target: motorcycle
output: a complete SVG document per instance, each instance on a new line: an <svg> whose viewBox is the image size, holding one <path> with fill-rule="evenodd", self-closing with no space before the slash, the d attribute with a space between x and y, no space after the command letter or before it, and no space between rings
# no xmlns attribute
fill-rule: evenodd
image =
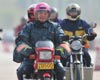
<svg viewBox="0 0 100 80"><path fill-rule="evenodd" d="M35 46L36 50L35 48L36 54L36 58L34 66L36 73L37 71L38 77L36 77L40 80L53 80L53 76L54 64L54 46L52 42L50 41L39 41L37 42L36 42Z"/></svg>
<svg viewBox="0 0 100 80"><path fill-rule="evenodd" d="M35 45L35 50L36 54L31 56L34 56L33 60L34 58L35 60L33 65L34 69L34 73L32 74L30 74L30 79L35 80L33 79L38 80L54 80L54 58L55 60L54 51L55 51L54 48L54 43L53 45L52 41L46 40L48 41L37 41Z"/></svg>
<svg viewBox="0 0 100 80"><path fill-rule="evenodd" d="M83 56L84 54L83 49L85 46L83 44L84 41L83 40L88 36L89 36L93 28L95 28L96 26L93 27L93 26L88 30L88 34L84 34L83 36L74 36L70 37L68 41L71 51L70 57L69 60L70 58L68 65L70 66L66 68L68 69L66 70L69 71L69 73L67 72L67 75L66 73L68 80L92 80L92 75L93 77L92 73L93 75L93 65L92 65L89 67L86 66L86 62Z"/></svg>

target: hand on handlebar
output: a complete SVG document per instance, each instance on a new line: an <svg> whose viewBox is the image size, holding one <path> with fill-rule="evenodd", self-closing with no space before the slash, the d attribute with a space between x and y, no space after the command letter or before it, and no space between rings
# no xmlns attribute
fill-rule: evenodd
<svg viewBox="0 0 100 80"><path fill-rule="evenodd" d="M35 54L34 56L33 54L29 56L29 59L35 59Z"/></svg>
<svg viewBox="0 0 100 80"><path fill-rule="evenodd" d="M63 41L65 41L69 40L69 36L68 35L64 35L62 38Z"/></svg>
<svg viewBox="0 0 100 80"><path fill-rule="evenodd" d="M97 35L94 31L93 33L92 33L88 36L87 37L88 40L90 41L94 40Z"/></svg>

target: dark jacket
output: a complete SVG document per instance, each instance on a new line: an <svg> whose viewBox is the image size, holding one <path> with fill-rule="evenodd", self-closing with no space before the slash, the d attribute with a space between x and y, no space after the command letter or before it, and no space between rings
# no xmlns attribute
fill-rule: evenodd
<svg viewBox="0 0 100 80"><path fill-rule="evenodd" d="M61 42L62 44L62 39L61 38L64 34L63 30L61 29L60 25L59 25L56 23L55 23L48 21L44 22L46 23L41 23L37 21L33 21L35 22L31 22L27 24L19 34L17 39L16 40L16 44L18 47L23 44L27 44L28 46L33 47L31 48L30 48L26 50L23 49L18 53L26 56L29 56L30 54L33 50L33 48L34 47L36 42L40 40L50 40L54 43L55 47L59 45Z"/></svg>
<svg viewBox="0 0 100 80"><path fill-rule="evenodd" d="M62 24L60 24L63 30L64 30L64 34L70 36L76 35L77 36L81 36L85 34L86 32L88 35L88 30L90 27L90 25L85 21L81 19L75 20L77 21L73 21L66 19L65 19L60 23ZM88 40L86 39L83 41L86 43L88 43Z"/></svg>
<svg viewBox="0 0 100 80"><path fill-rule="evenodd" d="M62 21L61 19L57 18L55 20L51 20L51 21L56 22L60 24Z"/></svg>

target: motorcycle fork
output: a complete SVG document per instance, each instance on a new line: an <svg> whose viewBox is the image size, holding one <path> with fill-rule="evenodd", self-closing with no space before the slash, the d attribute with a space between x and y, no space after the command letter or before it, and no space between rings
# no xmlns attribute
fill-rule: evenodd
<svg viewBox="0 0 100 80"><path fill-rule="evenodd" d="M73 70L74 70L74 64L80 64L81 76L82 77L81 80L84 80L84 70L83 70L83 54L80 54L78 59L78 55L75 55L73 60L73 55L70 55L70 74L72 74L70 75L70 80L74 80L74 73ZM79 58L81 58L79 59ZM75 61L74 61L75 60ZM73 62L74 61L74 62Z"/></svg>
<svg viewBox="0 0 100 80"><path fill-rule="evenodd" d="M77 54L76 56L75 54L75 60L74 64L79 64L80 65L80 69L81 75L80 73L81 77L81 80L84 80L84 76L83 63L83 56L82 51L79 56L79 59Z"/></svg>
<svg viewBox="0 0 100 80"><path fill-rule="evenodd" d="M70 80L74 80L73 69L73 57L74 56L70 55Z"/></svg>
<svg viewBox="0 0 100 80"><path fill-rule="evenodd" d="M80 65L81 75L81 79L84 80L84 73L83 62L83 54L80 54Z"/></svg>

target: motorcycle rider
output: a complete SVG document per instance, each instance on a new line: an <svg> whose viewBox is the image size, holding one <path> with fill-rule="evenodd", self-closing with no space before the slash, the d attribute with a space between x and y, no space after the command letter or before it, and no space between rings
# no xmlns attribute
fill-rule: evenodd
<svg viewBox="0 0 100 80"><path fill-rule="evenodd" d="M33 22L28 23L24 28L19 34L17 39L16 40L16 45L17 45L16 49L18 53L24 56L24 59L22 63L17 72L18 80L23 80L23 74L27 74L32 73L34 72L33 65L34 60L31 58L35 57L32 55L35 54L35 51L33 47L34 47L36 42L39 40L50 40L54 43L55 47L56 47L62 43L62 39L61 38L64 34L62 29L61 29L60 25L57 24L50 21L49 22L50 11L50 7L47 3L41 2L37 4L35 8L35 21ZM65 76L65 69L63 67L61 62L59 61L61 60L55 60L55 71L57 74L57 80L63 80L64 74ZM56 53L57 57L58 56L60 55ZM56 50L55 52L57 52Z"/></svg>
<svg viewBox="0 0 100 80"><path fill-rule="evenodd" d="M25 24L26 26L27 20L25 17L21 17L20 22L20 23L15 29L15 36L19 35L18 34L22 29Z"/></svg>
<svg viewBox="0 0 100 80"><path fill-rule="evenodd" d="M36 5L37 4L31 4L28 8L27 12L28 20L24 17L21 18L20 23L15 29L15 36L17 36L20 31L21 31L24 26L25 25L27 25L25 24L31 22L35 20L34 13L34 9Z"/></svg>
<svg viewBox="0 0 100 80"><path fill-rule="evenodd" d="M35 20L34 11L36 4L31 4L28 8L27 12L28 18L28 22L31 22Z"/></svg>
<svg viewBox="0 0 100 80"><path fill-rule="evenodd" d="M61 22L61 26L64 31L64 34L68 36L66 37L70 36L69 37L74 35L79 36L81 36L85 34L86 32L88 35L88 30L90 27L90 25L84 20L80 18L81 13L81 9L79 5L75 3L72 3L68 5L66 9L67 19L65 19ZM84 53L84 57L87 63L87 66L90 66L91 64L91 58L88 52L88 48L83 47L85 48L83 49ZM92 29L91 34L91 35L87 37L88 38L84 40L84 45L88 45L89 44L88 41L90 41L94 39L95 39L95 38L97 35Z"/></svg>
<svg viewBox="0 0 100 80"><path fill-rule="evenodd" d="M28 19L25 24L22 25L22 23L16 28L15 33L17 37L18 33L20 33L20 32L27 23L32 22L35 20L34 13L34 11L36 4L32 4L28 7L27 11L27 15ZM18 55L21 56L19 58L21 63L24 63L23 62L23 56L22 55ZM29 74L26 73L27 78ZM19 70L21 68L19 67L17 70ZM14 54L15 52L17 50L14 50ZM21 66L23 64L19 65ZM17 52L16 54L18 54ZM17 45L16 44L16 46L17 46ZM15 54L15 56L16 56L16 55ZM16 62L16 61L15 60L15 62ZM29 66L29 68L30 68L30 67ZM31 68L32 68L32 67L31 66Z"/></svg>
<svg viewBox="0 0 100 80"><path fill-rule="evenodd" d="M51 9L50 18L51 21L56 22L60 24L62 20L58 18L58 11L56 7L52 7Z"/></svg>

